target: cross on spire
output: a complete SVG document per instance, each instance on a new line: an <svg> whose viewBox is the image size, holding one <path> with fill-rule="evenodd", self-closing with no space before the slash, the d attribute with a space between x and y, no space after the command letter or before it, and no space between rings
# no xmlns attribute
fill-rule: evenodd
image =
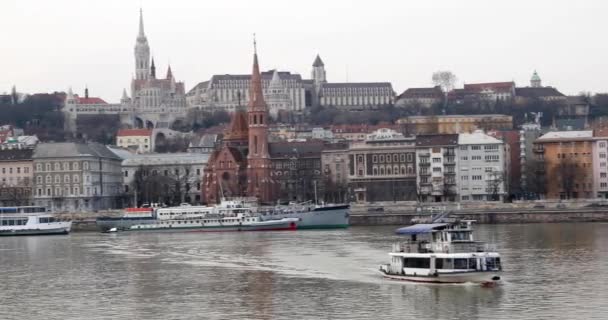
<svg viewBox="0 0 608 320"><path fill-rule="evenodd" d="M253 33L253 39L254 53L257 54L257 48L256 35L257 34Z"/></svg>

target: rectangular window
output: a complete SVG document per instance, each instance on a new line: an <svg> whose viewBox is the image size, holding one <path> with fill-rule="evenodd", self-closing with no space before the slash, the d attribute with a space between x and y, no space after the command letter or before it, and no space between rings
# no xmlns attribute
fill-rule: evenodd
<svg viewBox="0 0 608 320"><path fill-rule="evenodd" d="M434 163L441 163L441 158L433 158L432 161Z"/></svg>
<svg viewBox="0 0 608 320"><path fill-rule="evenodd" d="M465 144L464 146L460 146L460 150L466 151L467 150L467 146Z"/></svg>
<svg viewBox="0 0 608 320"><path fill-rule="evenodd" d="M441 168L439 167L434 167L433 170L433 172L439 172L440 173L441 172Z"/></svg>
<svg viewBox="0 0 608 320"><path fill-rule="evenodd" d="M475 161L476 160L481 160L481 156L479 155L475 156L473 156L472 155L471 160Z"/></svg>
<svg viewBox="0 0 608 320"><path fill-rule="evenodd" d="M463 156L462 155L461 160L466 161L468 160L468 156Z"/></svg>
<svg viewBox="0 0 608 320"><path fill-rule="evenodd" d="M468 176L461 176L461 180L464 181L468 181Z"/></svg>
<svg viewBox="0 0 608 320"><path fill-rule="evenodd" d="M605 159L606 157L606 153L600 153L599 156L600 158Z"/></svg>
<svg viewBox="0 0 608 320"><path fill-rule="evenodd" d="M482 180L482 176L480 175L473 175L472 178L472 180Z"/></svg>
<svg viewBox="0 0 608 320"><path fill-rule="evenodd" d="M471 150L481 150L481 146L477 145L473 145L472 147L471 145Z"/></svg>

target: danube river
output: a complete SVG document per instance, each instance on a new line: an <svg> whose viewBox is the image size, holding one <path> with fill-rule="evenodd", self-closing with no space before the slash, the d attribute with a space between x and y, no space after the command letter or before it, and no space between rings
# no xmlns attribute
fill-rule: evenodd
<svg viewBox="0 0 608 320"><path fill-rule="evenodd" d="M390 282L381 278L377 271L378 265L387 262L391 243L399 238L392 233L396 226L374 227L355 227L345 230L232 233L130 233L115 234L77 233L67 236L11 237L0 238L0 319L511 319L608 319L608 223L564 223L562 224L476 225L476 237L495 244L503 256L504 284L494 288L483 288L472 285L432 285Z"/></svg>

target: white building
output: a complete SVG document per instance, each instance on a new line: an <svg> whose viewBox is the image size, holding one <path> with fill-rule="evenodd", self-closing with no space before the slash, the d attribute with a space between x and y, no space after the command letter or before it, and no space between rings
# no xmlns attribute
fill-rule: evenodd
<svg viewBox="0 0 608 320"><path fill-rule="evenodd" d="M125 148L137 153L148 153L154 150L152 135L152 130L148 129L122 129L117 132L116 141L116 145L119 147Z"/></svg>
<svg viewBox="0 0 608 320"><path fill-rule="evenodd" d="M504 142L488 135L479 130L472 133L465 133L459 134L458 141L458 171L457 169L458 188L461 201L500 201L504 199L506 187L505 182L508 155L506 151Z"/></svg>
<svg viewBox="0 0 608 320"><path fill-rule="evenodd" d="M81 115L119 115L121 123L135 128L168 128L172 122L185 117L187 109L184 83L176 80L169 65L165 77L157 77L154 60L150 55L150 48L144 30L143 15L140 10L139 30L134 48L135 68L135 78L131 80L131 97L127 96L127 91L123 90L122 97L120 103L110 104L99 98L88 96L88 89L85 90L84 99L76 95L69 88L63 109L66 129L72 131L76 131L76 119Z"/></svg>
<svg viewBox="0 0 608 320"><path fill-rule="evenodd" d="M122 161L123 191L130 196L133 202L137 202L134 190L135 186L133 182L138 173L138 169L143 171L141 173L143 177L152 176L161 176L165 178L173 184L180 184L179 188L183 189L182 198L180 202L185 202L195 204L199 204L201 200L201 180L203 171L207 164L210 155L202 153L169 153L167 154L145 154L137 155L127 158ZM169 197L172 195L166 194L165 196Z"/></svg>

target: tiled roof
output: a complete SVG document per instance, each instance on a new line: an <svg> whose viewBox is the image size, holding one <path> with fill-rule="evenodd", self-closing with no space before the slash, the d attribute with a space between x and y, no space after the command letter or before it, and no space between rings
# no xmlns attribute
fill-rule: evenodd
<svg viewBox="0 0 608 320"><path fill-rule="evenodd" d="M593 138L593 130L585 130L583 131L557 131L549 132L543 135L537 139L537 141L556 140L568 139L572 140Z"/></svg>
<svg viewBox="0 0 608 320"><path fill-rule="evenodd" d="M516 96L528 98L554 97L563 97L564 95L556 89L552 87L522 87L520 88L516 88Z"/></svg>
<svg viewBox="0 0 608 320"><path fill-rule="evenodd" d="M281 142L269 143L269 153L272 158L281 158L302 157L320 157L321 152L323 149L323 142L319 141L308 141L304 142Z"/></svg>
<svg viewBox="0 0 608 320"><path fill-rule="evenodd" d="M77 97L78 104L107 104L107 102L102 99L98 97L93 97L85 98Z"/></svg>
<svg viewBox="0 0 608 320"><path fill-rule="evenodd" d="M146 129L121 129L117 132L117 136L151 136L152 134L152 130Z"/></svg>
<svg viewBox="0 0 608 320"><path fill-rule="evenodd" d="M372 88L387 87L392 88L392 86L390 82L363 82L357 83L353 82L353 83L348 82L346 83L327 83L323 84L322 88Z"/></svg>
<svg viewBox="0 0 608 320"><path fill-rule="evenodd" d="M454 146L458 144L458 134L433 134L429 135L416 135L416 146L424 147L425 146Z"/></svg>
<svg viewBox="0 0 608 320"><path fill-rule="evenodd" d="M91 143L83 144L85 143L62 142L60 143L44 143L38 144L34 152L33 157L34 159L41 158L64 158L86 156L101 157L103 158L120 159L119 157L105 146L98 143Z"/></svg>
<svg viewBox="0 0 608 320"><path fill-rule="evenodd" d="M439 99L443 97L443 93L439 86L434 87L426 88L409 88L399 95L397 99L411 99L432 98L437 98Z"/></svg>
<svg viewBox="0 0 608 320"><path fill-rule="evenodd" d="M5 150L0 150L0 161L23 161L32 160L33 151L35 151L32 149L9 149Z"/></svg>

